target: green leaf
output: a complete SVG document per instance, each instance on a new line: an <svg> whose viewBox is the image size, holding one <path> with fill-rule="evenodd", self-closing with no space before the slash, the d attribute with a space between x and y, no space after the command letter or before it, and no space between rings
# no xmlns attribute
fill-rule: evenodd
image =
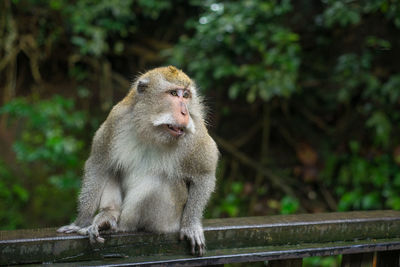
<svg viewBox="0 0 400 267"><path fill-rule="evenodd" d="M283 214L292 214L296 212L298 210L299 206L299 202L298 200L294 198L289 196L284 196L286 197L282 198L281 203L280 213Z"/></svg>

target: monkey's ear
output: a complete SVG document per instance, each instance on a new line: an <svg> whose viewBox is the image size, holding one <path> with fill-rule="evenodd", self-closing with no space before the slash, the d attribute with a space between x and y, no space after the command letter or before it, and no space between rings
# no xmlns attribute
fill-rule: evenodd
<svg viewBox="0 0 400 267"><path fill-rule="evenodd" d="M138 93L142 93L147 89L149 85L149 81L147 80L140 80L139 82L138 80L137 89Z"/></svg>

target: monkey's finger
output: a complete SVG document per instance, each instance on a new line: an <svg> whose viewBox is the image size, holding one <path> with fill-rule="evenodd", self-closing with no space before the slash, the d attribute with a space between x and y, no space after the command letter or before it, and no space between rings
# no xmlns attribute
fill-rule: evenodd
<svg viewBox="0 0 400 267"><path fill-rule="evenodd" d="M200 235L201 245L202 243L205 247L205 238L203 233L201 234Z"/></svg>
<svg viewBox="0 0 400 267"><path fill-rule="evenodd" d="M70 233L78 231L80 228L79 226L73 225L67 225L62 227L61 226L58 230L57 228L57 232L62 233Z"/></svg>
<svg viewBox="0 0 400 267"><path fill-rule="evenodd" d="M196 245L200 246L201 242L200 236L197 234L195 234L194 237L196 244Z"/></svg>
<svg viewBox="0 0 400 267"><path fill-rule="evenodd" d="M199 234L195 234L194 236L196 244L196 247L198 247L199 256L202 256L202 245L201 238Z"/></svg>
<svg viewBox="0 0 400 267"><path fill-rule="evenodd" d="M64 226L62 227L61 227L58 229L57 230L58 233L65 233L68 228L66 227L68 226Z"/></svg>
<svg viewBox="0 0 400 267"><path fill-rule="evenodd" d="M200 244L199 249L199 256L203 256L205 253L205 245L204 244Z"/></svg>
<svg viewBox="0 0 400 267"><path fill-rule="evenodd" d="M206 252L206 245L204 239L203 241L200 246L201 248L202 253L201 256L203 256ZM204 238L204 236L202 237Z"/></svg>
<svg viewBox="0 0 400 267"><path fill-rule="evenodd" d="M89 227L87 232L89 236L90 242L93 243L91 244L96 243L97 239L99 236L98 228L97 225L93 225Z"/></svg>
<svg viewBox="0 0 400 267"><path fill-rule="evenodd" d="M96 241L100 243L104 243L105 241L105 239L100 236L97 236L96 239Z"/></svg>
<svg viewBox="0 0 400 267"><path fill-rule="evenodd" d="M192 255L195 255L196 254L195 251L196 246L195 241L193 237L193 236L189 238L191 243L191 251Z"/></svg>

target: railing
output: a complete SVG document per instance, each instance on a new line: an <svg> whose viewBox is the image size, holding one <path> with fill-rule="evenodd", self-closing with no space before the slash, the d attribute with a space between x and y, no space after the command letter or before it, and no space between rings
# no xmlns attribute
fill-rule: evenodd
<svg viewBox="0 0 400 267"><path fill-rule="evenodd" d="M394 267L399 266L400 242L400 211L369 211L365 212L331 213L235 218L205 220L204 225L207 244L207 253L202 257L190 256L188 243L178 241L178 234L127 233L105 234L105 244L91 245L86 237L75 235L57 234L54 228L31 230L0 231L0 265L38 263L48 263L64 265L94 266L173 265L182 265L186 266L246 262L268 261L268 266L302 266L302 258L314 256L342 255L342 266L383 266Z"/></svg>

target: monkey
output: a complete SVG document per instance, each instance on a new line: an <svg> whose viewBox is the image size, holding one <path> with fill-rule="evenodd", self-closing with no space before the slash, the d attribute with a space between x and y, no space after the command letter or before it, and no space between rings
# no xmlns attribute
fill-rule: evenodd
<svg viewBox="0 0 400 267"><path fill-rule="evenodd" d="M104 238L100 234L103 229L113 232L136 231L142 230L158 233L179 233L179 238L189 240L192 254L202 256L205 252L205 239L202 224L203 211L215 187L216 179L216 170L219 154L217 145L208 133L205 120L205 106L194 81L181 70L173 66L154 68L139 76L133 83L127 95L112 108L107 118L96 132L93 139L90 154L85 164L82 184L78 199L78 214L75 222L57 229L61 233L76 233L88 236L91 243L104 242Z"/></svg>

